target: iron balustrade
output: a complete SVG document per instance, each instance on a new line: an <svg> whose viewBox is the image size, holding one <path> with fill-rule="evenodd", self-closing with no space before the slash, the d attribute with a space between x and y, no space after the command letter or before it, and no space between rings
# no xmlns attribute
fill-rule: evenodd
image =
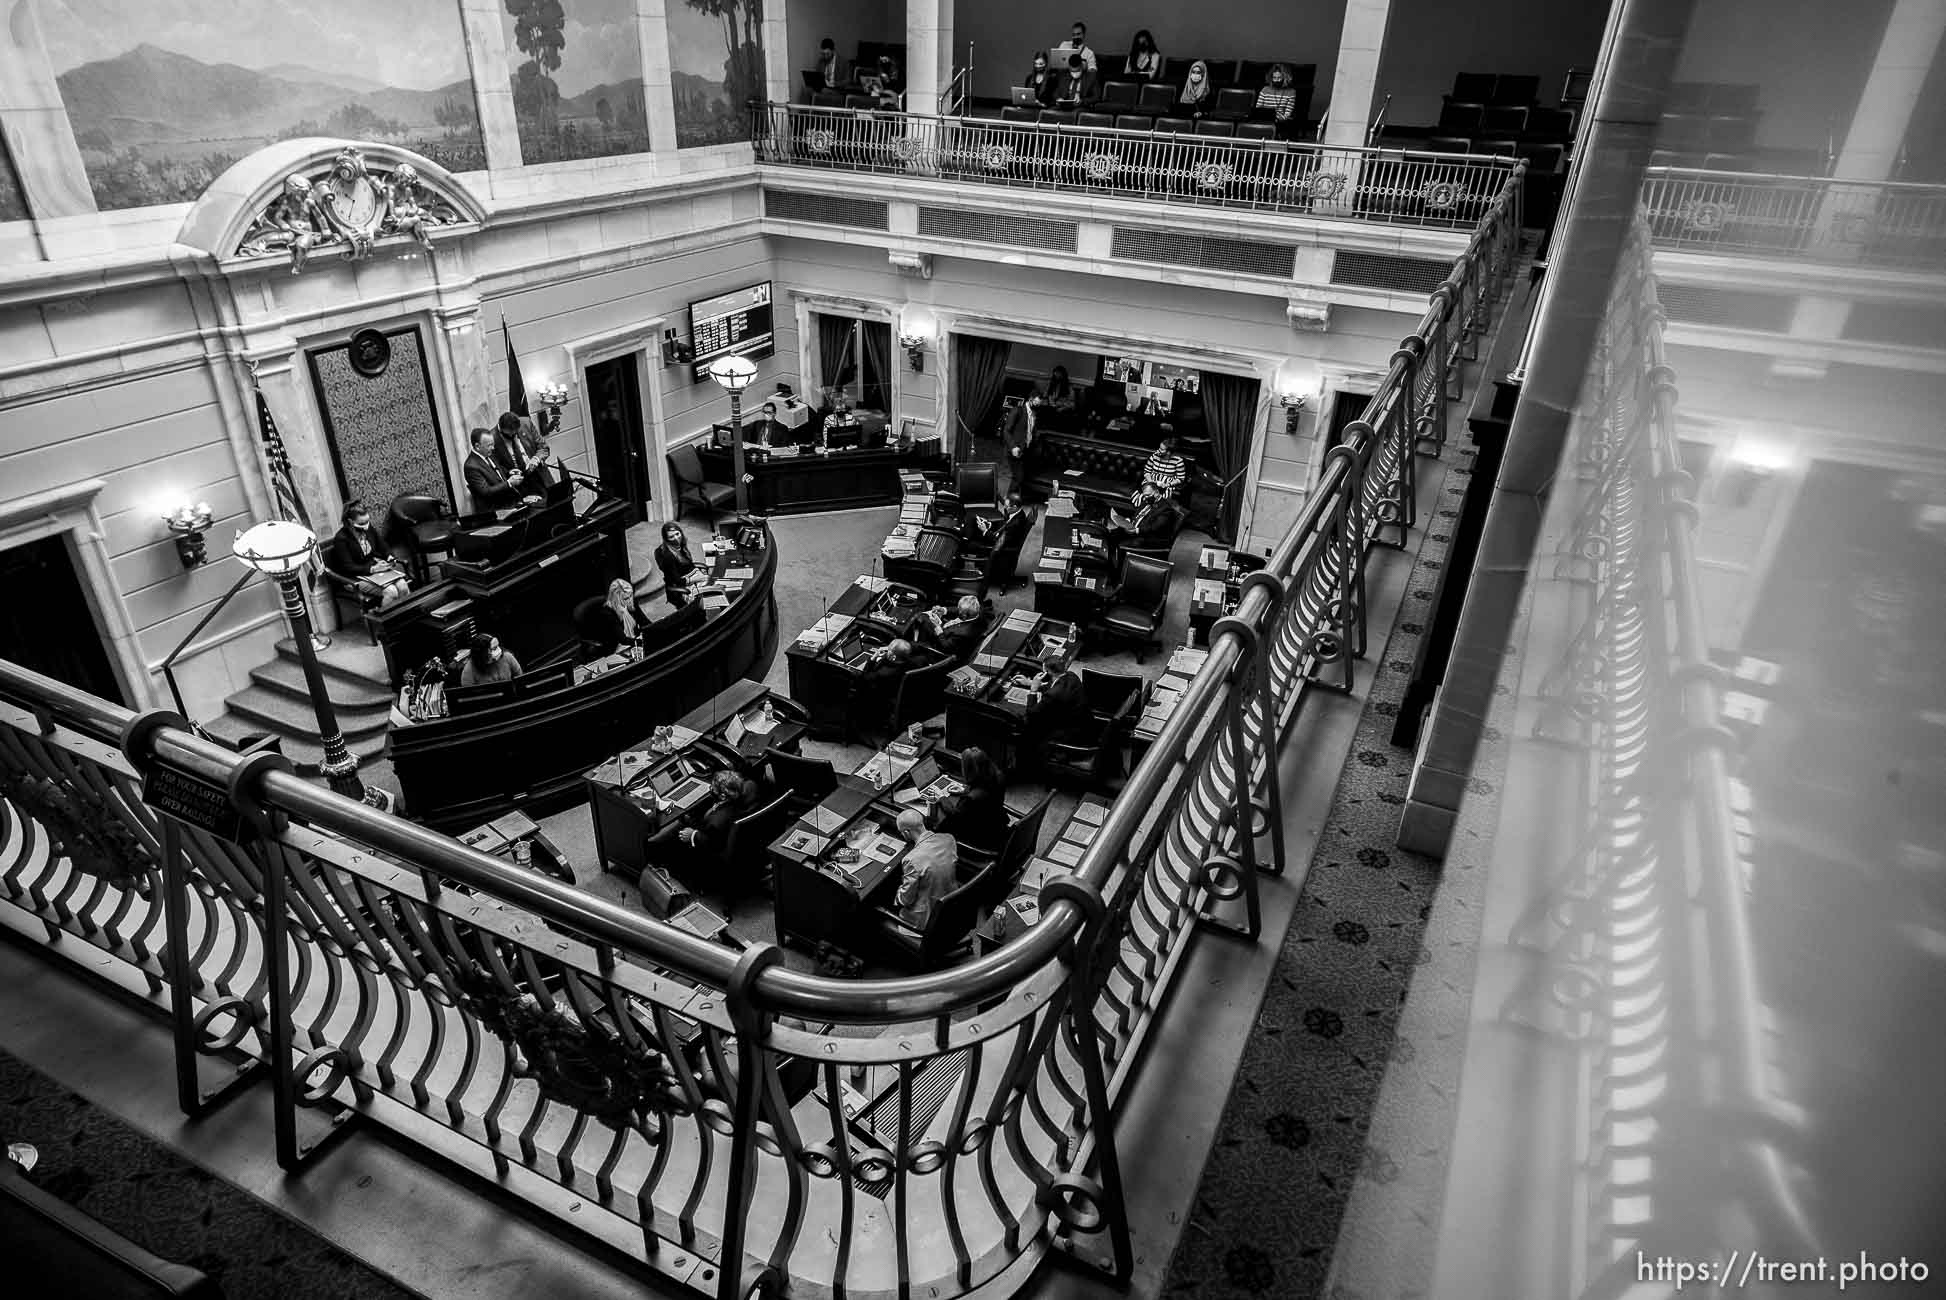
<svg viewBox="0 0 1946 1300"><path fill-rule="evenodd" d="M1322 145L1298 141L956 117L772 103L753 106L753 143L759 163L1027 188L1047 188L1180 204L1206 205L1450 229L1471 229L1486 218L1523 162L1516 158Z"/></svg>
<svg viewBox="0 0 1946 1300"><path fill-rule="evenodd" d="M491 1179L562 1223L623 1249L680 1286L726 1299L784 1288L851 1297L1013 1292L1052 1245L1123 1280L1134 1262L1118 1169L1117 1116L1182 961L1204 929L1258 937L1260 879L1284 867L1277 758L1314 686L1346 690L1365 645L1364 569L1374 548L1402 544L1412 524L1413 458L1438 440L1519 251L1517 184L1504 185L1416 328L1395 353L1366 419L1349 428L1300 518L1213 633L1209 656L1070 876L1045 886L1041 922L993 952L948 971L899 979L843 980L787 970L774 947L723 948L299 780L277 756L234 754L162 711L139 715L0 662L0 923L94 975L116 981L173 1018L180 1105L195 1114L236 1083L269 1076L279 1163L295 1171L347 1117L378 1124ZM142 801L145 776L191 783L242 820L231 840L158 815Z"/></svg>
<svg viewBox="0 0 1946 1300"><path fill-rule="evenodd" d="M1946 270L1946 186L1893 182L1872 182L1675 168L1649 168L1642 197L1651 236L1659 246L1680 250L1787 256L1888 268Z"/></svg>

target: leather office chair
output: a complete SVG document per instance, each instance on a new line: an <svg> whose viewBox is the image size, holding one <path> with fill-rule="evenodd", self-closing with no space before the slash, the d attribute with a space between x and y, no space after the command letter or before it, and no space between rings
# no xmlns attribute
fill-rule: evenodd
<svg viewBox="0 0 1946 1300"><path fill-rule="evenodd" d="M982 886L978 900L980 911L984 912L1001 903L1009 896L1037 849L1047 811L1054 795L1051 790L1044 794L1034 807L1011 824L997 853L991 855L990 867L985 860L990 856L961 845L961 858L976 863L976 871L968 874Z"/></svg>
<svg viewBox="0 0 1946 1300"><path fill-rule="evenodd" d="M1123 775L1123 752L1142 705L1145 681L1141 676L1110 674L1081 669L1083 688L1094 729L1086 742L1049 741L1042 755L1042 770L1051 784L1065 788L1110 791Z"/></svg>
<svg viewBox="0 0 1946 1300"><path fill-rule="evenodd" d="M964 507L981 506L998 506L998 465L994 462L972 462L959 465L955 470L954 493Z"/></svg>
<svg viewBox="0 0 1946 1300"><path fill-rule="evenodd" d="M814 759L769 748L763 757L769 766L774 789L785 796L794 815L814 806L838 787L834 765L828 760Z"/></svg>
<svg viewBox="0 0 1946 1300"><path fill-rule="evenodd" d="M1136 555L1167 563L1172 553L1175 540L1185 523L1188 512L1179 502L1171 501L1155 513L1147 528L1115 546L1112 559L1116 564L1125 556Z"/></svg>
<svg viewBox="0 0 1946 1300"><path fill-rule="evenodd" d="M339 573L325 566L320 548L319 567L325 578L336 608L342 619L345 608L351 609L354 617L362 622L372 645L377 644L374 616L378 610L383 598L382 593L367 587L356 577Z"/></svg>
<svg viewBox="0 0 1946 1300"><path fill-rule="evenodd" d="M951 700L947 713L946 747L957 752L977 746L986 752L1003 771L1012 771L1016 764L1021 726L1016 715L1004 707L984 701L962 697Z"/></svg>
<svg viewBox="0 0 1946 1300"><path fill-rule="evenodd" d="M718 516L732 507L735 500L735 485L707 482L697 446L692 443L668 452L667 463L677 492L679 516L684 502L700 507L709 517L712 529L716 526Z"/></svg>
<svg viewBox="0 0 1946 1300"><path fill-rule="evenodd" d="M1247 119L1254 110L1258 93L1256 87L1231 87L1218 90L1215 109L1209 116L1221 120L1238 121Z"/></svg>
<svg viewBox="0 0 1946 1300"><path fill-rule="evenodd" d="M1158 117L1168 116L1173 110L1177 93L1177 83L1145 83L1140 89L1136 111Z"/></svg>
<svg viewBox="0 0 1946 1300"><path fill-rule="evenodd" d="M578 638L577 661L585 663L611 653L616 647L610 638L604 621L596 618L605 601L605 596L594 596L578 602L572 611L572 623Z"/></svg>
<svg viewBox="0 0 1946 1300"><path fill-rule="evenodd" d="M405 552L416 582L427 582L430 577L429 561L432 557L446 555L450 550L452 537L460 528L448 503L442 499L424 494L403 494L395 498L388 509L385 537L389 545Z"/></svg>
<svg viewBox="0 0 1946 1300"><path fill-rule="evenodd" d="M982 912L981 901L993 892L988 877L999 870L998 860L978 875L934 902L924 930L915 929L893 912L883 908L870 909L861 920L860 942L886 963L908 972L929 972L947 968L967 952L968 939Z"/></svg>
<svg viewBox="0 0 1946 1300"><path fill-rule="evenodd" d="M1123 557L1116 591L1094 626L1103 634L1136 642L1138 663L1144 660L1148 650L1156 647L1173 567L1166 562L1138 554L1130 554Z"/></svg>
<svg viewBox="0 0 1946 1300"><path fill-rule="evenodd" d="M956 529L929 526L922 529L914 542L914 554L908 557L886 559L883 566L883 575L886 579L916 588L924 593L929 601L937 601L954 571L960 546L960 540Z"/></svg>
<svg viewBox="0 0 1946 1300"><path fill-rule="evenodd" d="M896 734L912 724L936 717L944 708L947 678L957 665L948 658L913 669L902 678L891 715L891 732Z"/></svg>
<svg viewBox="0 0 1946 1300"><path fill-rule="evenodd" d="M789 807L791 796L785 792L733 823L725 852L730 878L725 884L731 892L756 886L767 880L769 875L768 847L794 815Z"/></svg>

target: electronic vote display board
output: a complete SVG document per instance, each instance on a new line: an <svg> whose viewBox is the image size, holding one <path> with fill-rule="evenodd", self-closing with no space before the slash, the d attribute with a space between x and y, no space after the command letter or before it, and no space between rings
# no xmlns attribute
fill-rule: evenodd
<svg viewBox="0 0 1946 1300"><path fill-rule="evenodd" d="M724 355L737 354L754 359L773 355L772 283L767 281L694 303L689 306L691 339L694 354L692 379L698 383L706 379L710 362Z"/></svg>

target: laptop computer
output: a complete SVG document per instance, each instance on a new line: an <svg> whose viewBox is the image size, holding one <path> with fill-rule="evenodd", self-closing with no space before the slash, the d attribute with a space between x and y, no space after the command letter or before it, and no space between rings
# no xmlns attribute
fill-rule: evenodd
<svg viewBox="0 0 1946 1300"><path fill-rule="evenodd" d="M864 94L877 97L881 92L884 84L882 78L874 74L868 74L860 78L861 89Z"/></svg>
<svg viewBox="0 0 1946 1300"><path fill-rule="evenodd" d="M816 70L801 70L801 76L803 85L805 90L812 93L820 93L828 88L823 74Z"/></svg>
<svg viewBox="0 0 1946 1300"><path fill-rule="evenodd" d="M1032 108L1040 106L1037 96L1032 88L1023 86L1015 86L1010 88L1011 101L1013 106Z"/></svg>

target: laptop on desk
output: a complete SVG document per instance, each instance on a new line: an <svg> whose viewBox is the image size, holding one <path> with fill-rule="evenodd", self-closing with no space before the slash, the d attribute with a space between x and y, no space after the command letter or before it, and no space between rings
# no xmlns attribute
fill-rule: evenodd
<svg viewBox="0 0 1946 1300"><path fill-rule="evenodd" d="M805 90L814 94L822 92L828 88L823 74L816 70L801 70L802 83Z"/></svg>

